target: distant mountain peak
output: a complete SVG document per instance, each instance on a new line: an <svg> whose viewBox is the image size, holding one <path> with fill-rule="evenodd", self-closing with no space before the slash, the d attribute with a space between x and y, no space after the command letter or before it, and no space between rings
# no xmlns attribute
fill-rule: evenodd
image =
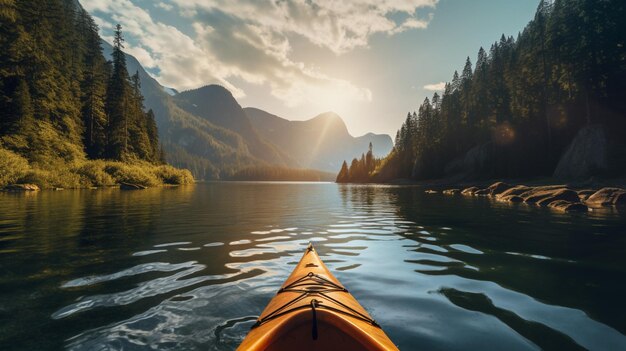
<svg viewBox="0 0 626 351"><path fill-rule="evenodd" d="M328 111L320 114L313 118L323 118L332 119L343 120L338 114L332 111Z"/></svg>
<svg viewBox="0 0 626 351"><path fill-rule="evenodd" d="M201 87L194 89L187 90L182 92L182 94L195 93L197 94L202 93L207 93L213 96L226 96L234 99L232 93L227 89L221 85L215 84L208 84L210 85L205 85Z"/></svg>
<svg viewBox="0 0 626 351"><path fill-rule="evenodd" d="M336 113L331 111L322 113L308 120L302 121L285 119L257 108L244 108L256 130L268 140L270 140L281 149L289 153L295 159L300 161L300 166L336 172L344 160L349 161L367 151L368 146L371 141L374 146L374 152L377 157L385 156L390 152L393 146L391 138L387 135L379 135L371 133L355 138L350 135L342 118Z"/></svg>

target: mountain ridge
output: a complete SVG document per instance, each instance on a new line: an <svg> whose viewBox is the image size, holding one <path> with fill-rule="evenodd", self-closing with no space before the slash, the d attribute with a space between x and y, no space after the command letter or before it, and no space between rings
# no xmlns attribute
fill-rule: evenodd
<svg viewBox="0 0 626 351"><path fill-rule="evenodd" d="M291 156L301 161L302 167L331 171L337 171L344 160L356 158L368 150L369 143L373 143L375 156L380 157L386 156L391 150L393 146L392 138L385 134L368 133L362 136L354 137L350 134L342 118L334 112L325 112L305 121L289 120L258 108L246 107L244 110L259 133L283 150L288 150Z"/></svg>
<svg viewBox="0 0 626 351"><path fill-rule="evenodd" d="M198 88L182 91L164 86L149 74L135 57L126 53L128 71L132 74L138 71L145 107L154 111L162 144L169 162L179 167L190 169L197 179L224 179L243 169L273 165L281 167L308 168L337 173L344 159L358 158L367 148L370 141L374 144L375 154L380 157L385 156L393 146L390 136L370 133L357 137L351 136L343 119L332 111L321 113L306 121L292 121L252 107L243 108L229 90L220 85L208 84ZM266 126L259 125L258 114L250 116L255 109L275 118L265 118ZM110 58L112 47L108 42L101 40L105 57ZM271 130L281 130L281 135L272 135ZM300 135L301 140L289 136Z"/></svg>

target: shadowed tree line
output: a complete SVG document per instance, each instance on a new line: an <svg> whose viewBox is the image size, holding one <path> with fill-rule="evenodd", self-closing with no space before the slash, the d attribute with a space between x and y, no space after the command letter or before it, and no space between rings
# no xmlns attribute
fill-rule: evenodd
<svg viewBox="0 0 626 351"><path fill-rule="evenodd" d="M357 182L355 183L366 182L371 178L372 174L381 164L381 159L378 159L373 156L373 146L370 141L368 151L366 154L362 154L360 159L354 158L348 168L347 161L343 161L342 167L336 179L336 182L340 183Z"/></svg>
<svg viewBox="0 0 626 351"><path fill-rule="evenodd" d="M516 38L503 36L487 50L480 48L474 65L469 56L461 73L456 72L441 94L435 93L430 99L426 98L417 111L409 114L396 136L394 150L368 176L361 172L359 178L345 177L346 172L343 168L337 181L387 181L399 178L410 178L419 180L446 177L454 174L468 158L479 164L476 178L551 176L560 159L579 132L588 126L599 125L605 129L613 152L610 156L618 161L624 159L624 146L626 137L626 2L615 0L555 0L541 1L534 18ZM622 174L625 170L623 165L612 170L614 175Z"/></svg>

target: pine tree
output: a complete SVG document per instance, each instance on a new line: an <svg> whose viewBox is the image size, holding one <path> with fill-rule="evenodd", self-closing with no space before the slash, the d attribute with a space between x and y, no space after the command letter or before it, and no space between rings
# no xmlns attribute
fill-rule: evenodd
<svg viewBox="0 0 626 351"><path fill-rule="evenodd" d="M113 68L111 76L109 80L106 99L106 109L109 123L108 128L108 132L107 157L118 160L127 159L129 152L129 115L131 112L131 103L130 98L132 90L130 86L125 57L123 52L124 44L124 40L122 32L122 27L119 23L116 27L113 48Z"/></svg>
<svg viewBox="0 0 626 351"><path fill-rule="evenodd" d="M163 163L164 157L160 156L158 130L156 122L154 113L151 108L146 114L147 122L146 131L147 135L150 145L149 147L150 151L149 160L155 163Z"/></svg>
<svg viewBox="0 0 626 351"><path fill-rule="evenodd" d="M107 134L106 130L108 123L105 107L105 102L107 87L107 69L105 60L103 56L97 26L93 20L84 10L81 15L86 26L85 47L85 62L82 86L82 111L85 128L84 138L87 155L92 158L97 158L104 157L107 144Z"/></svg>
<svg viewBox="0 0 626 351"><path fill-rule="evenodd" d="M345 183L350 181L349 176L349 172L347 162L344 160L340 171L336 179L336 182L339 183Z"/></svg>

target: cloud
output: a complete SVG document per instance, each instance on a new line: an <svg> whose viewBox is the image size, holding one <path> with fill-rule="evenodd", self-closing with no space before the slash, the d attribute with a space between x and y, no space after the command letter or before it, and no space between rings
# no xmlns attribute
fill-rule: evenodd
<svg viewBox="0 0 626 351"><path fill-rule="evenodd" d="M148 11L129 0L83 0L83 6L95 17L103 32L103 37L110 37L113 23L121 23L127 39L126 51L135 56L146 68L156 68L156 77L162 84L182 90L194 88L210 83L225 85L238 98L245 97L245 90L231 82L241 81L268 87L271 94L291 107L323 101L330 102L340 98L343 103L371 101L373 93L366 87L360 87L348 81L329 76L317 68L293 59L293 40L305 40L338 56L359 47L367 47L369 38L376 33L392 35L408 30L427 27L431 14L421 15L420 9L432 10L439 0L371 0L349 1L322 0L274 1L242 0L171 0L159 7L168 10L171 16L179 16L191 25L185 32L174 26L155 20Z"/></svg>
<svg viewBox="0 0 626 351"><path fill-rule="evenodd" d="M446 83L444 82L438 82L440 83L428 84L423 87L425 90L432 91L443 91L445 88Z"/></svg>
<svg viewBox="0 0 626 351"><path fill-rule="evenodd" d="M166 11L170 11L175 7L171 4L163 2L160 2L155 5L158 8L160 8Z"/></svg>
<svg viewBox="0 0 626 351"><path fill-rule="evenodd" d="M325 0L298 0L270 1L248 0L170 0L182 9L210 12L218 11L240 19L249 24L261 27L282 36L294 34L304 37L314 44L331 50L337 54L344 53L358 47L366 47L370 36L377 33L386 33L392 35L409 29L426 28L431 18L429 14L425 18L419 16L418 9L433 9L439 0L359 0L347 1ZM405 18L401 20L393 20L394 15Z"/></svg>

